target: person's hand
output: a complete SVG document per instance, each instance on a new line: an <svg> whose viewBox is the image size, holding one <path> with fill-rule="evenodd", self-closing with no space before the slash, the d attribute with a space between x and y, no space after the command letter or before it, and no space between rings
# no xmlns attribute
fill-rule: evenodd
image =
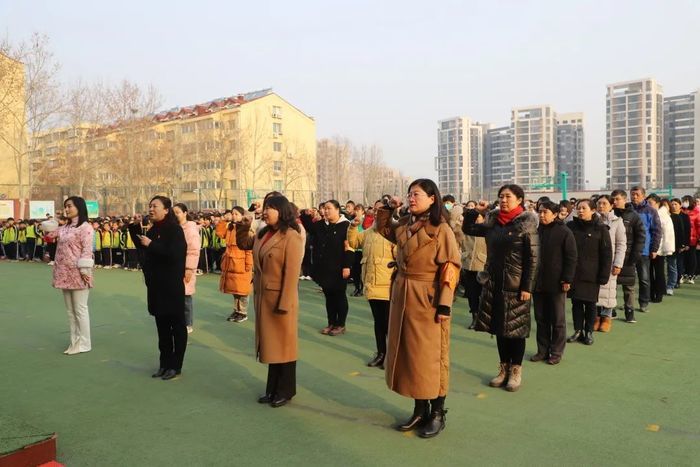
<svg viewBox="0 0 700 467"><path fill-rule="evenodd" d="M564 282L560 285L562 286L562 291L564 292L568 292L570 289L572 284Z"/></svg>
<svg viewBox="0 0 700 467"><path fill-rule="evenodd" d="M185 283L189 283L194 275L194 271L190 269L185 270L185 274L184 279Z"/></svg>
<svg viewBox="0 0 700 467"><path fill-rule="evenodd" d="M652 252L650 255L651 259L655 259L657 257L657 253L656 252Z"/></svg>
<svg viewBox="0 0 700 467"><path fill-rule="evenodd" d="M479 200L479 201L476 206L476 208L479 212L483 213L487 211L489 207L489 203L485 200Z"/></svg>
<svg viewBox="0 0 700 467"><path fill-rule="evenodd" d="M619 275L621 272L621 268L619 267L613 267L612 271L612 275L615 276Z"/></svg>
<svg viewBox="0 0 700 467"><path fill-rule="evenodd" d="M350 276L350 268L343 268L342 271L342 278L344 279L348 279Z"/></svg>
<svg viewBox="0 0 700 467"><path fill-rule="evenodd" d="M530 300L531 296L530 292L525 291L521 291L520 296L520 300L522 301L526 301Z"/></svg>
<svg viewBox="0 0 700 467"><path fill-rule="evenodd" d="M90 279L90 275L88 274L81 273L81 277L82 279L86 284L89 283Z"/></svg>
<svg viewBox="0 0 700 467"><path fill-rule="evenodd" d="M440 323L448 321L451 317L450 315L446 315L438 314L436 312L435 321L436 323Z"/></svg>
<svg viewBox="0 0 700 467"><path fill-rule="evenodd" d="M144 235L138 235L138 239L142 242L141 243L144 247L148 247L152 241L151 239Z"/></svg>
<svg viewBox="0 0 700 467"><path fill-rule="evenodd" d="M363 220L358 217L360 216L357 216L352 220L351 225L351 226L356 227L360 225L362 221Z"/></svg>
<svg viewBox="0 0 700 467"><path fill-rule="evenodd" d="M399 208L403 205L403 201L400 197L396 196L392 196L389 200L388 204L390 208L395 209Z"/></svg>

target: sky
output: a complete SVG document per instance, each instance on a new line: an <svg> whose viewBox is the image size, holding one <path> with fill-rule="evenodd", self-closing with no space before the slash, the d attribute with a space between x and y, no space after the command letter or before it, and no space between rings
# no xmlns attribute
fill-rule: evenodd
<svg viewBox="0 0 700 467"><path fill-rule="evenodd" d="M69 85L79 80L115 83L125 79L144 85L153 84L165 98L163 108L188 105L268 87L317 120L317 137L346 136L356 144L376 144L382 147L386 163L413 177L434 177L437 120L462 115L498 126L509 124L511 108L550 103L556 112L581 112L585 113L586 177L592 190L605 183L605 91L609 83L652 77L663 86L665 95L686 94L700 87L700 2L696 1L461 1L447 0L432 2L363 0L345 1L170 1L0 0L0 35L14 41L26 40L34 31L49 35L55 56L61 65L61 81Z"/></svg>

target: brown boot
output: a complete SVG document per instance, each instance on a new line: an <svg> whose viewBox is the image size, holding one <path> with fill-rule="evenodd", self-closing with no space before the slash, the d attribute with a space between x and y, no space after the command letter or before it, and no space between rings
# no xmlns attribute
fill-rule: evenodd
<svg viewBox="0 0 700 467"><path fill-rule="evenodd" d="M505 362L500 362L499 367L499 374L489 382L489 386L494 387L502 387L506 383L508 376L509 364Z"/></svg>
<svg viewBox="0 0 700 467"><path fill-rule="evenodd" d="M511 365L509 370L508 381L506 388L506 390L510 392L514 392L519 389L521 384L522 366L520 365Z"/></svg>
<svg viewBox="0 0 700 467"><path fill-rule="evenodd" d="M601 318L598 314L595 318L593 327L593 331L598 331L600 330L601 322Z"/></svg>
<svg viewBox="0 0 700 467"><path fill-rule="evenodd" d="M600 326L599 331L604 332L610 332L612 327L612 319L609 317L602 317Z"/></svg>

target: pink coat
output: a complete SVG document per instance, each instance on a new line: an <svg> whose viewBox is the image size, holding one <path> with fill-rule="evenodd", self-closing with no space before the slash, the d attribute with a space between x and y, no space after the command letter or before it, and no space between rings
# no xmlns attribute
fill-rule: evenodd
<svg viewBox="0 0 700 467"><path fill-rule="evenodd" d="M188 221L182 225L187 246L185 267L188 269L196 270L198 265L199 260L201 243L200 230L196 223L192 221ZM189 296L195 294L196 276L193 274L191 279L189 282L185 282L185 295Z"/></svg>
<svg viewBox="0 0 700 467"><path fill-rule="evenodd" d="M90 223L86 222L76 228L72 223L59 228L56 235L58 239L53 272L53 287L58 289L79 290L93 287L91 268L84 270L91 276L87 282L83 280L78 264L78 259L93 259L93 241L94 231Z"/></svg>

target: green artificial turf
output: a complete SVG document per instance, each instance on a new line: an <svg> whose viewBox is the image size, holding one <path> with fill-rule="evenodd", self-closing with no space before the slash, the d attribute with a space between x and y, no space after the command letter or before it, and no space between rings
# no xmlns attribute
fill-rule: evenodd
<svg viewBox="0 0 700 467"><path fill-rule="evenodd" d="M50 287L51 268L45 265L1 262L0 271L0 352L2 356L0 452L17 436L56 432L58 436L58 460L68 466L278 465L419 466L488 465L699 465L700 437L697 353L700 285L684 286L631 325L615 320L611 334L596 333L594 346L568 345L561 365L525 362L522 389L515 394L486 386L496 372L498 361L494 338L465 329L468 322L465 300L459 298L453 310L450 388L446 431L430 441L392 430L391 424L408 416L414 403L386 389L382 371L364 366L375 350L371 314L364 298L349 297L348 334L336 337L321 336L317 331L326 324L323 297L312 282L302 282L297 397L287 406L275 409L255 403L264 388L267 368L253 359L254 317L242 325L225 322L232 308L232 297L218 293L218 275L200 276L195 297L195 333L191 333L182 378L167 382L150 378L158 363L154 320L145 312L145 291L141 274L117 270L96 270L96 287L90 294L93 351L73 357L61 354L68 344L68 324L60 292ZM528 340L526 359L535 351L533 338Z"/></svg>

